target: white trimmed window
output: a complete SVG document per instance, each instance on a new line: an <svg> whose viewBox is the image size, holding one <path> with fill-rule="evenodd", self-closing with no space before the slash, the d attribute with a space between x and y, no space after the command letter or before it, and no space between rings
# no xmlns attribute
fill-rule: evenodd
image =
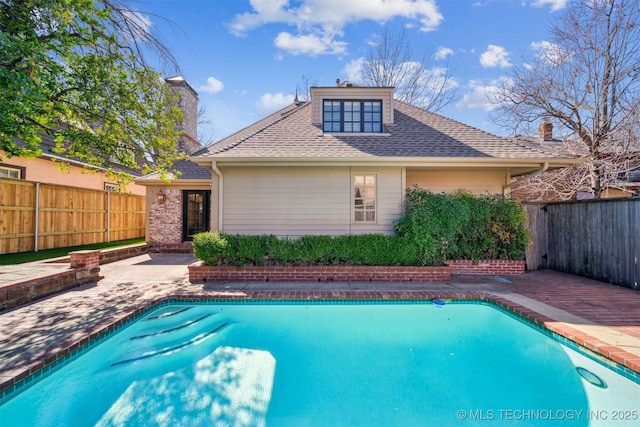
<svg viewBox="0 0 640 427"><path fill-rule="evenodd" d="M21 179L22 177L22 168L16 168L4 165L0 165L0 178L6 178Z"/></svg>
<svg viewBox="0 0 640 427"><path fill-rule="evenodd" d="M377 204L376 199L376 184L377 178L375 174L361 175L355 174L353 177L353 221L356 223L374 223L377 221L376 208Z"/></svg>

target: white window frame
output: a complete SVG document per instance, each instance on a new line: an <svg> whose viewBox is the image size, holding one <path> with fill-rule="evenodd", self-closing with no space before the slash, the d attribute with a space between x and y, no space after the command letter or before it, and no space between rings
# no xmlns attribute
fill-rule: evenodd
<svg viewBox="0 0 640 427"><path fill-rule="evenodd" d="M23 169L21 168L13 167L6 165L0 165L0 170L4 171L6 172L8 176L2 178L15 179L23 179ZM14 174L14 176L11 175Z"/></svg>
<svg viewBox="0 0 640 427"><path fill-rule="evenodd" d="M378 224L378 214L379 210L378 201L378 173L366 172L355 172L351 174L351 220L352 224ZM373 197L374 207L368 209L364 200L366 196L361 194L357 196L356 181L356 177L363 177L365 183L364 190L366 190L366 185L367 177L373 177ZM356 204L361 198L363 202L363 209L356 209ZM367 213L371 212L373 213L374 220L367 220ZM357 212L363 212L363 219L359 220L357 217Z"/></svg>

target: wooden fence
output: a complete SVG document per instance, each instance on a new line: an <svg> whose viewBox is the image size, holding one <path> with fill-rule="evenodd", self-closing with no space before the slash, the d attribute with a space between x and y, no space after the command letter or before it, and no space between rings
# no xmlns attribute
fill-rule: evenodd
<svg viewBox="0 0 640 427"><path fill-rule="evenodd" d="M527 269L532 270L548 268L635 289L640 288L640 198L622 198L539 204L541 203L524 204L529 216L529 227L532 234L532 245L527 252Z"/></svg>
<svg viewBox="0 0 640 427"><path fill-rule="evenodd" d="M144 237L145 233L145 197L134 195L18 180L0 179L0 254L23 252L98 243Z"/></svg>

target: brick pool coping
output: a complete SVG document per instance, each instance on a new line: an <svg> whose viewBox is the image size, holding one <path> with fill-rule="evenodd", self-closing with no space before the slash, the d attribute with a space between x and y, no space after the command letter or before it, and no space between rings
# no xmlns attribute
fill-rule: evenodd
<svg viewBox="0 0 640 427"><path fill-rule="evenodd" d="M446 291L280 291L259 290L255 291L217 291L194 293L174 293L139 304L131 311L119 319L105 324L98 330L75 342L68 343L65 348L41 360L33 362L23 370L11 377L5 377L0 386L0 400L26 383L36 380L59 365L95 344L96 340L107 338L112 333L138 319L140 315L159 304L173 302L198 302L203 300L224 302L305 301L314 302L328 301L404 301L441 299L445 301L478 301L491 303L508 310L531 323L567 339L578 345L590 355L611 360L628 369L635 378L640 379L640 360L638 356L577 330L562 322L557 321L505 298L486 292L462 291L454 292Z"/></svg>

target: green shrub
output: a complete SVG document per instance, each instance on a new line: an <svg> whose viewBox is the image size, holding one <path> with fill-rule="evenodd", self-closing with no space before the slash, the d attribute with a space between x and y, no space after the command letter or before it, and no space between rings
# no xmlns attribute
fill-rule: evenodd
<svg viewBox="0 0 640 427"><path fill-rule="evenodd" d="M407 190L403 216L394 223L397 235L413 242L419 250L420 262L427 265L441 264L448 259L470 259L476 261L480 259L506 259L517 260L523 258L529 241L529 233L526 227L527 220L525 211L516 200L499 195L476 196L465 192L435 194L419 188L415 187Z"/></svg>
<svg viewBox="0 0 640 427"><path fill-rule="evenodd" d="M225 236L216 231L217 232L208 232L196 234L193 239L193 245L194 255L206 265L222 265L227 255L228 241Z"/></svg>
<svg viewBox="0 0 640 427"><path fill-rule="evenodd" d="M394 224L397 235L412 242L418 250L419 261L421 265L443 265L450 254L458 251L456 237L457 231L464 223L468 221L469 209L462 198L443 193L435 194L415 187L407 190L404 208L404 213Z"/></svg>
<svg viewBox="0 0 640 427"><path fill-rule="evenodd" d="M342 264L355 265L418 265L417 250L411 241L398 237L378 234L348 235L335 237L327 236L304 236L298 239L278 238L274 236L238 235L228 235L215 232L199 233L194 238L194 254L207 265L232 265L239 266L262 265L338 265Z"/></svg>

